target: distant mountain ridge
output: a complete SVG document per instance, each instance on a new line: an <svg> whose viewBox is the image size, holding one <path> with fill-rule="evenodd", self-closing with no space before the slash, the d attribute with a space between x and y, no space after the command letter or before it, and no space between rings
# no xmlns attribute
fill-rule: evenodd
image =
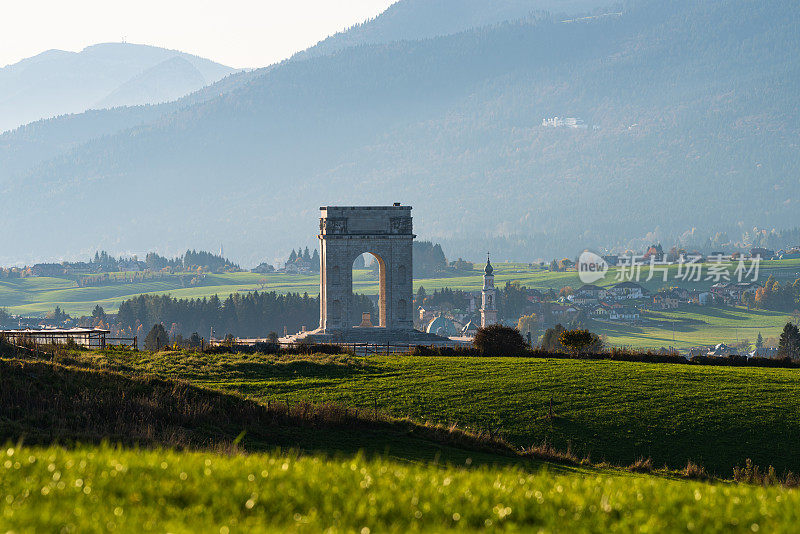
<svg viewBox="0 0 800 534"><path fill-rule="evenodd" d="M107 43L90 46L78 53L50 50L0 69L0 132L40 119L71 113L78 113L97 106L152 104L173 100L216 81L233 72L232 68L192 55L156 47L124 43Z"/></svg>
<svg viewBox="0 0 800 534"><path fill-rule="evenodd" d="M787 0L768 2L680 0L668 3L642 0L626 4L621 15L568 23L546 16L498 24L440 37L350 47L325 55L288 61L257 72L233 75L146 118L147 106L126 111L141 114L137 120L119 110L49 121L0 137L0 153L11 159L24 146L57 141L56 130L68 132L71 124L92 122L92 132L100 132L102 121L125 123L120 130L92 137L57 154L8 174L0 165L0 201L6 213L6 231L0 235L0 262L24 260L23 253L47 257L84 249L145 250L157 244L164 251L225 244L225 250L242 264L256 264L266 254L314 241L317 206L329 204L373 204L400 201L414 206L415 232L424 237L463 245L458 254L485 253L487 243L506 242L504 257L525 259L577 253L584 248L646 235L655 239L694 228L721 229L795 225L800 193L797 139L800 134L800 34L800 7ZM558 116L582 118L588 129L546 127L541 120Z"/></svg>
<svg viewBox="0 0 800 534"><path fill-rule="evenodd" d="M613 0L405 0L400 0L392 5L377 17L331 36L305 51L297 53L297 59L329 54L346 48L368 44L384 44L401 40L416 40L454 34L474 28L543 15L549 13L556 15L575 15L616 4Z"/></svg>

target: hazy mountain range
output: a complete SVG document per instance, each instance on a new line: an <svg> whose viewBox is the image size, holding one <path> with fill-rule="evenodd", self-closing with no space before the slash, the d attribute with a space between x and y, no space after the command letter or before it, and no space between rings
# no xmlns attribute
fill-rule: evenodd
<svg viewBox="0 0 800 534"><path fill-rule="evenodd" d="M196 56L151 46L122 43L106 43L88 47L78 53L59 50L50 50L0 69L0 132L40 119L71 113L79 113L89 109L165 102L176 99L216 81L231 73L233 69Z"/></svg>
<svg viewBox="0 0 800 534"><path fill-rule="evenodd" d="M246 265L274 259L300 243L314 244L319 206L329 204L383 204L397 201L413 205L416 234L448 243L447 253L476 257L490 247L504 257L528 259L577 254L583 247L614 244L631 238L676 235L696 227L710 231L757 225L796 226L800 200L799 9L794 2L779 0L763 3L715 0L637 1L605 9L592 2L573 3L593 16L576 20L576 11L562 10L571 19L543 14L544 2L428 2L405 0L376 19L321 43L311 51L267 69L232 75L185 98L166 104L96 111L38 122L0 136L0 190L5 230L0 236L0 263L75 255L103 248L115 254L156 249L165 252L224 246L227 255ZM579 128L541 121L555 117L577 117ZM492 16L509 6L508 23ZM137 83L131 80L127 94L137 94Z"/></svg>

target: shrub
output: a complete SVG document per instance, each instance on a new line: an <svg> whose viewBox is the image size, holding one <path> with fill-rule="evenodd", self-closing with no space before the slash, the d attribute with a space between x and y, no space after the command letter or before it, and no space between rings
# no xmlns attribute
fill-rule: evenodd
<svg viewBox="0 0 800 534"><path fill-rule="evenodd" d="M593 334L587 330L578 329L562 331L559 335L559 340L560 344L568 348L575 353L579 353L593 343Z"/></svg>
<svg viewBox="0 0 800 534"><path fill-rule="evenodd" d="M696 464L689 459L686 466L681 473L683 477L691 479L700 480L704 480L709 478L709 477L704 467Z"/></svg>
<svg viewBox="0 0 800 534"><path fill-rule="evenodd" d="M653 464L652 459L648 457L647 459L640 458L630 465L628 469L633 472L644 473L649 473L653 471Z"/></svg>
<svg viewBox="0 0 800 534"><path fill-rule="evenodd" d="M497 324L479 328L473 341L474 347L483 355L507 356L524 355L528 346L520 333L517 329Z"/></svg>
<svg viewBox="0 0 800 534"><path fill-rule="evenodd" d="M658 353L650 351L646 352L636 352L620 348L612 348L610 356L610 360L633 362L660 363L675 363L685 364L689 361L684 357L677 353Z"/></svg>
<svg viewBox="0 0 800 534"><path fill-rule="evenodd" d="M475 347L462 346L440 346L432 345L428 346L424 345L417 345L410 348L409 354L413 356L478 356L482 354Z"/></svg>

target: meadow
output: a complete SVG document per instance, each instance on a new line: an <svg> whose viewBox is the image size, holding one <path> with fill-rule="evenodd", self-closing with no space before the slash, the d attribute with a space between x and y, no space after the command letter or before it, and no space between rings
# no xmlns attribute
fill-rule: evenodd
<svg viewBox="0 0 800 534"><path fill-rule="evenodd" d="M753 348L759 333L764 339L771 338L777 339L787 322L795 322L797 318L790 314L768 310L747 309L741 306L709 306L701 307L685 305L676 310L646 311L641 316L646 322L640 325L616 324L610 322L592 321L588 326L592 331L605 336L609 346L627 347L638 349L669 347L684 350L694 347L715 345L721 342L731 345L746 340L750 342Z"/></svg>
<svg viewBox="0 0 800 534"><path fill-rule="evenodd" d="M287 355L58 350L54 353L34 353L0 344L0 443L0 523L5 531L117 532L463 532L486 531L591 532L793 532L800 517L800 490L779 485L762 486L731 481L733 467L750 457L758 464L799 471L800 399L796 370L513 358L356 357L347 355ZM525 448L546 440L560 448L571 446L574 455L561 457L551 447ZM625 469L632 460L652 458L653 467ZM710 477L684 467L689 459L705 466Z"/></svg>
<svg viewBox="0 0 800 534"><path fill-rule="evenodd" d="M711 532L793 532L800 517L800 492L791 489L673 480L661 477L598 471L573 472L546 468L528 469L518 466L445 466L428 463L408 463L386 458L332 457L275 452L230 455L158 449L119 448L106 445L69 448L7 445L0 453L0 521L8 532L152 532L324 532L331 533L517 531L562 532L649 532L688 531Z"/></svg>
<svg viewBox="0 0 800 534"><path fill-rule="evenodd" d="M109 352L76 356L90 366L135 375L185 380L197 385L239 395L274 406L309 402L315 404L332 403L419 421L492 432L519 449L548 443L560 450L571 449L578 457L625 466L641 458L652 458L655 465L681 469L691 460L720 476L730 477L734 466L742 466L748 457L761 466L773 465L779 473L800 472L800 383L796 369L741 368L555 359L381 356L363 358L347 357L336 366L310 361L282 362L273 356L237 354L133 353Z"/></svg>

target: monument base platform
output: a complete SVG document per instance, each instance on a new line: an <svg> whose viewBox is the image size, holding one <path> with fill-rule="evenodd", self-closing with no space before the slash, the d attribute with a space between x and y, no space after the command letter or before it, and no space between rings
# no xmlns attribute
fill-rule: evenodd
<svg viewBox="0 0 800 534"><path fill-rule="evenodd" d="M333 332L325 332L318 330L304 332L279 339L280 343L325 343L334 344L338 343L408 345L446 345L453 346L454 341L448 338L415 330L392 330L378 327L366 328L355 328Z"/></svg>

